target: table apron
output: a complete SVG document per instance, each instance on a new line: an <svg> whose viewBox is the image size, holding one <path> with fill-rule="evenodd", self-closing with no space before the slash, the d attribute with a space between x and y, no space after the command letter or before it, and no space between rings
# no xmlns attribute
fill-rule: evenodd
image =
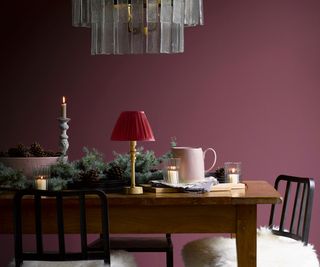
<svg viewBox="0 0 320 267"><path fill-rule="evenodd" d="M240 209L243 214L243 209L248 211L256 209L256 205L189 205L187 206L142 206L138 207L130 206L110 206L109 210L110 224L110 233L135 233L140 234L147 233L237 233L238 222L240 217L238 215ZM68 215L64 223L65 229L67 233L79 233L78 219L79 213L70 206L63 212ZM88 232L93 233L97 233L101 232L100 215L100 210L93 207L87 211L88 218L96 218L93 220L88 219ZM44 233L51 234L57 233L55 214L48 209L43 215L44 229ZM12 211L7 210L7 217L3 217L0 221L0 233L13 233ZM23 211L23 218L29 218L25 221L24 232L30 234L35 232L33 217L33 211L28 208ZM253 224L257 223L254 220Z"/></svg>
<svg viewBox="0 0 320 267"><path fill-rule="evenodd" d="M237 207L233 205L220 205L194 206L177 206L129 207L110 207L110 232L113 233L192 233L209 233L213 232L220 233L236 233L236 227Z"/></svg>

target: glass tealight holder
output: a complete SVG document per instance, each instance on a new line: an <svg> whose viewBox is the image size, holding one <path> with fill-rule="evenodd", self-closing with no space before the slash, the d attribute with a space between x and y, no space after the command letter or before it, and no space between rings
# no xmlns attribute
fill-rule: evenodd
<svg viewBox="0 0 320 267"><path fill-rule="evenodd" d="M50 169L47 167L42 167L38 168L33 171L34 183L34 188L38 190L47 190L50 176Z"/></svg>
<svg viewBox="0 0 320 267"><path fill-rule="evenodd" d="M177 184L179 183L179 179L180 161L181 161L180 158L167 158L169 159L165 159L163 163L163 171L164 181L170 184Z"/></svg>
<svg viewBox="0 0 320 267"><path fill-rule="evenodd" d="M239 183L241 180L241 162L226 162L224 163L225 179L226 183Z"/></svg>
<svg viewBox="0 0 320 267"><path fill-rule="evenodd" d="M34 182L34 188L38 190L47 190L48 188L48 178L44 176L36 176Z"/></svg>

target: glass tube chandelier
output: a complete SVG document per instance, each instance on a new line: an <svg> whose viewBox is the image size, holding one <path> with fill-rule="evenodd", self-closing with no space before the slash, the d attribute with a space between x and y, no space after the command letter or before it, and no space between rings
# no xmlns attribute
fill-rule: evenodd
<svg viewBox="0 0 320 267"><path fill-rule="evenodd" d="M76 27L91 27L91 55L128 54L157 53L180 53L184 52L184 26L192 26L203 25L203 0L72 0L72 24Z"/></svg>

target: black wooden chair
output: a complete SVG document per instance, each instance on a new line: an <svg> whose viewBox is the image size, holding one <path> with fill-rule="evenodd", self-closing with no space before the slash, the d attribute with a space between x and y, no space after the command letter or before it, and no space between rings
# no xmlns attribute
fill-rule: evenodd
<svg viewBox="0 0 320 267"><path fill-rule="evenodd" d="M171 238L171 234L167 233L165 236L149 237L110 237L110 248L113 250L123 250L129 252L153 252L166 253L166 267L173 267L173 247ZM90 244L89 246L91 250L101 249L102 246L101 239L98 239Z"/></svg>
<svg viewBox="0 0 320 267"><path fill-rule="evenodd" d="M312 212L314 193L315 183L313 178L302 178L284 175L281 175L277 177L274 188L280 191L281 189L284 194L282 207L279 205L272 205L270 217L268 226L272 231L273 234L292 238L293 239L303 241L306 245L308 242ZM279 216L276 215L277 208L279 208Z"/></svg>
<svg viewBox="0 0 320 267"><path fill-rule="evenodd" d="M258 229L257 234L257 266L267 266L298 267L304 266L313 267L319 267L317 256L312 246L307 244L309 234L312 210L314 190L315 184L313 178L303 178L284 175L279 175L275 182L275 188L279 191L284 194L283 200L283 204L272 205L268 227ZM213 238L207 238L190 242L184 246L182 253L184 261L186 267L196 267L237 266L236 243L234 238L215 237Z"/></svg>
<svg viewBox="0 0 320 267"><path fill-rule="evenodd" d="M15 254L15 266L21 266L24 261L28 261L28 266L33 262L36 267L39 261L54 262L74 262L73 266L77 266L78 262L82 266L86 263L90 264L95 267L94 263L87 260L98 260L96 265L101 265L101 260L110 265L110 254L113 262L121 261L121 266L132 267L136 265L132 256L127 252L123 252L113 255L110 252L109 235L108 204L106 194L98 190L45 191L47 190L23 190L17 191L14 197L14 232ZM68 201L78 202L79 212L79 226L80 232L81 248L79 252L70 252L66 251L64 219L69 215L64 213L64 204ZM101 209L101 250L97 250L93 251L88 248L87 234L87 225L90 219L86 215L86 197L96 196L99 200ZM43 239L43 231L44 226L42 220L42 216L47 214L43 209L43 200L47 201L52 199L56 208L56 222L58 242L58 250L49 252L44 250ZM24 237L23 227L24 221L22 217L22 203L26 196L29 200L33 201L34 209L35 234L36 246L35 251L24 251L23 244L23 235Z"/></svg>

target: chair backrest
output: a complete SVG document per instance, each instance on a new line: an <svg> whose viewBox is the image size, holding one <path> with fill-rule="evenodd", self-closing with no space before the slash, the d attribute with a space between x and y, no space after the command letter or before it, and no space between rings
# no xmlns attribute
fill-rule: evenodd
<svg viewBox="0 0 320 267"><path fill-rule="evenodd" d="M275 183L275 189L279 190L283 190L284 194L282 205L276 205L272 205L269 223L270 228L274 234L284 236L303 241L306 245L308 242L309 233L311 218L315 183L313 178L303 178L284 175L277 176ZM278 206L279 206L280 214L276 212Z"/></svg>
<svg viewBox="0 0 320 267"><path fill-rule="evenodd" d="M103 259L106 264L110 264L109 226L108 215L108 206L107 197L104 192L97 190L75 190L57 191L35 190L22 190L15 193L14 200L14 227L15 249L15 258L16 266L20 266L23 260L46 261L67 261L82 260ZM101 209L101 229L103 245L100 251L92 251L88 250L87 237L86 198L89 195L98 197ZM79 203L79 224L81 243L81 250L78 252L66 252L64 219L68 215L64 213L64 205L68 201ZM58 250L53 252L48 252L44 251L43 240L43 232L42 211L45 207L43 202L49 199L52 199L56 208L56 225L58 241ZM23 200L27 198L33 201L34 207L35 236L36 244L36 249L32 252L25 252L23 248L23 229L22 206Z"/></svg>

